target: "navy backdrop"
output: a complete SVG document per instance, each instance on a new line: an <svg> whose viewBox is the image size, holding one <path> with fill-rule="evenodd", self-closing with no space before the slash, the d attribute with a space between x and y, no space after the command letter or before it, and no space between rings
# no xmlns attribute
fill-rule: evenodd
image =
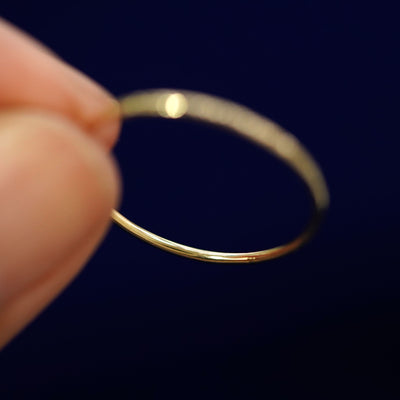
<svg viewBox="0 0 400 400"><path fill-rule="evenodd" d="M399 225L400 221L398 177L399 131L395 106L396 79L399 70L397 12L383 2L289 0L254 2L156 2L115 0L111 2L16 2L5 0L0 4L1 15L35 36L69 62L118 95L143 88L168 87L198 90L236 100L274 119L296 135L317 158L326 176L332 196L331 210L317 237L300 251L281 259L253 266L210 265L169 255L138 240L114 226L85 270L56 301L0 354L0 394L2 399L54 398L214 399L359 398L399 399L399 356ZM124 183L123 211L142 226L187 244L219 250L256 250L290 239L308 218L308 200L299 181L281 164L244 141L213 129L181 121L137 120L126 124L115 152L121 166Z"/></svg>

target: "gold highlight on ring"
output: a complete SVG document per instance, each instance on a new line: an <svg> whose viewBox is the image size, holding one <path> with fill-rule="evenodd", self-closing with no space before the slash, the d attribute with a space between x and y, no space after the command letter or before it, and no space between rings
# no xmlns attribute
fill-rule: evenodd
<svg viewBox="0 0 400 400"><path fill-rule="evenodd" d="M172 118L174 119L182 117L186 112L188 107L187 101L184 95L180 93L172 93L174 94L169 94L165 96L160 97L157 103L157 109L160 115L161 116L167 118Z"/></svg>

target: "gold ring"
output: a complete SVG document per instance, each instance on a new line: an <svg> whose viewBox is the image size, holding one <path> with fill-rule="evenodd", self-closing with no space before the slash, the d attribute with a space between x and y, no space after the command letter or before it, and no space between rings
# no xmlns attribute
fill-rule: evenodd
<svg viewBox="0 0 400 400"><path fill-rule="evenodd" d="M120 101L123 118L148 117L179 118L184 117L215 125L234 132L263 148L285 162L305 183L313 200L314 211L310 221L303 232L293 240L285 244L272 248L260 251L241 253L230 253L202 250L177 243L150 232L135 224L115 210L112 211L112 219L124 229L143 240L164 250L186 257L204 261L220 263L248 263L259 262L279 257L293 251L302 245L313 235L329 205L329 192L323 175L318 165L311 155L295 137L275 123L243 106L217 97L190 91L162 89L157 89L137 92L124 97Z"/></svg>

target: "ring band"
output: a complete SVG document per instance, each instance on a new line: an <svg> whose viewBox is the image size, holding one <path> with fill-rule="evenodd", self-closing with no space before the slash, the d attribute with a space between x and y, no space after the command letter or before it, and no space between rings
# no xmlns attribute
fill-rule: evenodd
<svg viewBox="0 0 400 400"><path fill-rule="evenodd" d="M314 211L310 221L303 232L293 240L283 245L260 251L240 253L230 253L211 251L199 249L180 244L159 236L140 227L129 220L116 210L112 210L112 219L124 229L143 240L164 250L186 257L203 261L222 263L248 263L259 262L279 257L293 251L305 243L315 232L329 204L329 192L321 170L311 155L295 137L275 123L243 106L230 101L201 93L181 90L157 89L137 92L122 98L120 102L123 118L150 117L177 118L188 118L219 126L236 133L271 153L286 163L305 183L313 201Z"/></svg>

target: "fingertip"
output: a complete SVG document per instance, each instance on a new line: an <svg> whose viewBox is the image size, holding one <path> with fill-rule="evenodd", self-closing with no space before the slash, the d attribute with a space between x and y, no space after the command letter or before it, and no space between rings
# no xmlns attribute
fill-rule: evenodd
<svg viewBox="0 0 400 400"><path fill-rule="evenodd" d="M119 203L120 182L119 175L114 161L97 143L88 137L69 121L53 115L24 110L25 111L11 111L0 114L0 157L2 164L0 171L0 211L2 222L0 229L0 248L2 256L0 267L0 307L11 298L18 296L51 270L57 269L64 259L72 254L85 242L94 242L86 251L71 267L71 276L77 273L88 256L106 230L110 222L110 212ZM93 241L93 237L98 237L97 241Z"/></svg>
<svg viewBox="0 0 400 400"><path fill-rule="evenodd" d="M119 102L110 96L105 107L103 112L99 113L99 117L97 121L95 120L88 128L101 145L107 150L111 150L115 145L118 139L121 128L121 107Z"/></svg>
<svg viewBox="0 0 400 400"><path fill-rule="evenodd" d="M40 43L9 23L0 18L0 52L1 56L0 93L0 107L21 107L26 106L46 110L70 119L107 149L113 146L118 136L120 120L119 104L109 92L80 71L64 62Z"/></svg>

